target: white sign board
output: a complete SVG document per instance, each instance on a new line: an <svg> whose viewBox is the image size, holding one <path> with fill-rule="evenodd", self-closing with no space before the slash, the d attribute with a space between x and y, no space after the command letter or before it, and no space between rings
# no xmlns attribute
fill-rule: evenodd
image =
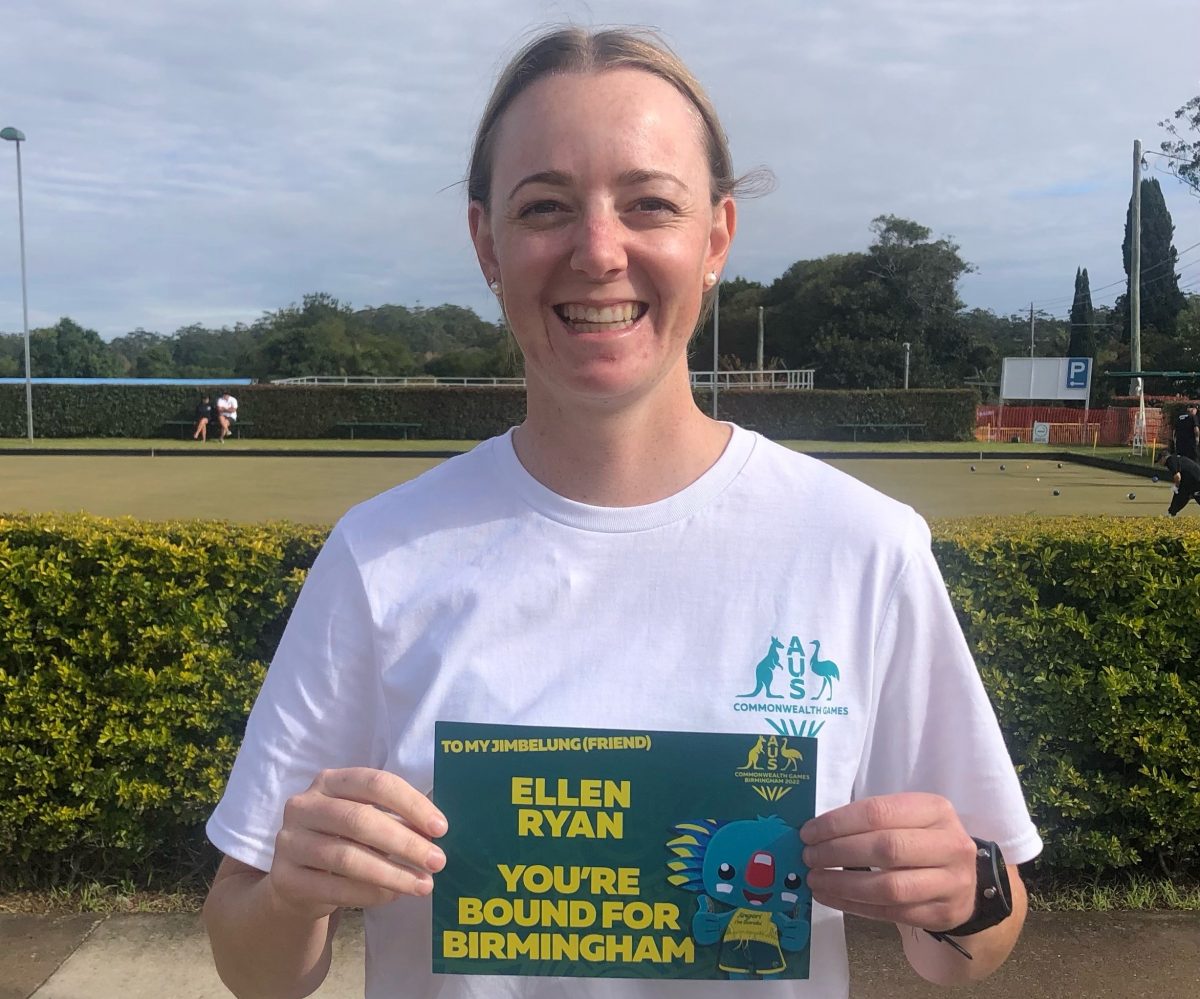
<svg viewBox="0 0 1200 999"><path fill-rule="evenodd" d="M1050 444L1050 424L1046 422L1042 422L1034 421L1032 429L1032 443Z"/></svg>
<svg viewBox="0 0 1200 999"><path fill-rule="evenodd" d="M1092 358L1041 358L1011 357L1003 360L1000 396L1005 400L1072 400L1087 401L1090 397Z"/></svg>

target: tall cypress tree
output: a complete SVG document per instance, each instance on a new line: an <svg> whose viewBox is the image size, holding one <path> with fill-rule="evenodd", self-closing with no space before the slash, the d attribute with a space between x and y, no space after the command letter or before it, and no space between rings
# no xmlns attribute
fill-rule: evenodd
<svg viewBox="0 0 1200 999"><path fill-rule="evenodd" d="M1178 254L1172 243L1174 226L1158 181L1154 178L1141 180L1141 241L1140 286L1141 303L1140 318L1142 329L1152 328L1162 335L1175 336L1177 317L1186 305L1186 298L1180 290L1176 268ZM1125 273L1130 274L1132 241L1132 202L1127 210L1123 250ZM1126 342L1130 333L1129 304L1126 295L1117 304L1121 308Z"/></svg>
<svg viewBox="0 0 1200 999"><path fill-rule="evenodd" d="M1077 269L1075 280L1074 299L1070 314L1070 333L1068 349L1068 355L1072 357L1095 357L1097 338L1095 332L1094 310L1091 299L1088 273L1085 269Z"/></svg>

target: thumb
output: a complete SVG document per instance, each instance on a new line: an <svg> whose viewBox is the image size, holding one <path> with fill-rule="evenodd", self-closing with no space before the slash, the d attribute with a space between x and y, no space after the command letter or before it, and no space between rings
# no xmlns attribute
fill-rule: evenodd
<svg viewBox="0 0 1200 999"><path fill-rule="evenodd" d="M701 894L698 899L698 907L700 912L711 912L711 905L709 897L705 894Z"/></svg>

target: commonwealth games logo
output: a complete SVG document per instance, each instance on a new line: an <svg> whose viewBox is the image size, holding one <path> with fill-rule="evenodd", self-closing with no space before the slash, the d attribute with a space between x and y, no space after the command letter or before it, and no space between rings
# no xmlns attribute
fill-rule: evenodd
<svg viewBox="0 0 1200 999"><path fill-rule="evenodd" d="M750 747L745 763L735 771L735 776L751 786L753 790L767 801L776 802L802 781L809 779L807 767L803 769L804 755L801 749L789 745L788 737L771 736L758 736Z"/></svg>

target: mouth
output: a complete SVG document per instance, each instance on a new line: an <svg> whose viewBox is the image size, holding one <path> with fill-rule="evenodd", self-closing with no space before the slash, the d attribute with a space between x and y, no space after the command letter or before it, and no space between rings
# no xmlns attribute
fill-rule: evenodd
<svg viewBox="0 0 1200 999"><path fill-rule="evenodd" d="M754 893L747 890L743 890L743 895L750 904L759 906L763 905L771 899L773 893Z"/></svg>
<svg viewBox="0 0 1200 999"><path fill-rule="evenodd" d="M578 333L616 333L623 332L633 327L649 310L646 302L628 301L604 306L592 306L579 303L563 303L553 307L556 314L568 329Z"/></svg>

